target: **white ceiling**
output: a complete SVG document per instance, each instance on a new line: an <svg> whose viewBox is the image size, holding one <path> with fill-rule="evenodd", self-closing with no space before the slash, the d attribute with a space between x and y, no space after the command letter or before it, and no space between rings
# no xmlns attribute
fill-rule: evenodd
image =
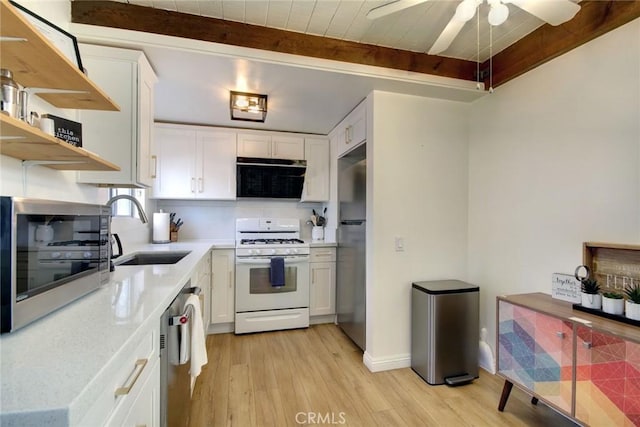
<svg viewBox="0 0 640 427"><path fill-rule="evenodd" d="M365 16L372 8L389 3L393 0L117 0L127 3L268 27L308 34L417 52L426 53L454 14L460 0L432 0L372 21ZM480 44L480 62L488 60L490 51L490 35L487 20L488 7L485 2L480 9L480 33L478 39L476 18L468 22L450 47L439 55L475 61L478 57L478 40ZM513 5L508 4L510 12L508 21L493 29L493 53L499 52L545 23Z"/></svg>
<svg viewBox="0 0 640 427"><path fill-rule="evenodd" d="M143 49L159 77L156 88L155 117L158 121L328 134L343 117L373 90L380 90L468 102L486 94L467 81L467 87L440 81L437 77L357 65L331 66L332 61L318 60L287 55L228 46L223 54L217 49L191 47L214 44L189 40L175 46L164 44L168 37L144 35L139 38L158 37L163 41L140 42L130 31L114 38L110 34L121 30L112 30L107 39L95 38L96 27L77 24L74 30L79 40ZM426 52L452 16L459 1L432 0L376 20L366 19L366 12L391 0L118 0L127 3L277 28L292 31L419 52ZM267 94L269 98L266 123L231 121L229 117L229 90L236 90ZM510 16L506 23L493 30L493 54L543 24L540 20L510 4ZM477 56L476 20L467 23L450 48L440 55L475 60ZM481 61L489 56L489 37L486 20L487 8L484 4L480 12Z"/></svg>

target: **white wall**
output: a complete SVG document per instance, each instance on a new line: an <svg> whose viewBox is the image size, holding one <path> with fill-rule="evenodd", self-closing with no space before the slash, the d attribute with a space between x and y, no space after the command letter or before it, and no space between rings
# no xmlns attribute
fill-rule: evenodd
<svg viewBox="0 0 640 427"><path fill-rule="evenodd" d="M367 181L367 339L365 361L370 369L377 370L410 365L410 341L411 283L415 281L446 279L465 279L467 260L467 122L469 104L381 92L373 92L368 99ZM405 248L402 253L395 250L395 237L403 238Z"/></svg>
<svg viewBox="0 0 640 427"><path fill-rule="evenodd" d="M495 347L495 299L497 295L533 292L551 292L551 273L572 273L582 260L582 243L586 241L623 242L638 243L640 236L640 181L639 170L640 148L640 20L636 20L558 58L496 89L494 93L473 103L469 131L469 281L481 287L481 324L489 329L489 343Z"/></svg>

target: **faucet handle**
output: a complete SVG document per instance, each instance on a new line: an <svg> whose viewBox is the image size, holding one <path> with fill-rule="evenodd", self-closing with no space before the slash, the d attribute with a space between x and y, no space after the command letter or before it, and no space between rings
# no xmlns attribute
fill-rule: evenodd
<svg viewBox="0 0 640 427"><path fill-rule="evenodd" d="M123 250L121 241L117 233L113 233L112 235L111 248L111 259L114 259L119 257L123 255ZM116 243L118 248L118 253L116 254L113 253L113 241L114 239Z"/></svg>

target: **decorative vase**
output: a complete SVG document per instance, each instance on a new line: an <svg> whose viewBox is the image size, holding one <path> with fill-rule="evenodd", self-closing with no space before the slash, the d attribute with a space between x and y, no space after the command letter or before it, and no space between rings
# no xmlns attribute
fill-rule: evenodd
<svg viewBox="0 0 640 427"><path fill-rule="evenodd" d="M589 294L582 292L581 294L582 302L581 304L583 307L595 309L601 309L602 305L602 294Z"/></svg>
<svg viewBox="0 0 640 427"><path fill-rule="evenodd" d="M630 319L636 320L640 320L640 304L636 303L631 302L633 301L626 300L625 307L626 317Z"/></svg>
<svg viewBox="0 0 640 427"><path fill-rule="evenodd" d="M602 300L602 310L607 313L617 315L622 315L624 311L624 299L621 298L617 299L613 298L609 298L603 295Z"/></svg>

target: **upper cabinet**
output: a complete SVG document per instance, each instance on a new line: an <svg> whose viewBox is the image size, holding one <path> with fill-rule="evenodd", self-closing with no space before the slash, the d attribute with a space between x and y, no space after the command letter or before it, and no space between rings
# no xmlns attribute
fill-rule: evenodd
<svg viewBox="0 0 640 427"><path fill-rule="evenodd" d="M301 201L314 202L325 202L329 200L329 166L330 146L327 137L319 137L317 138L305 138L305 147L304 145L305 154L304 158L307 162L307 166L303 190L301 197Z"/></svg>
<svg viewBox="0 0 640 427"><path fill-rule="evenodd" d="M23 87L32 88L57 89L51 93L35 92L39 97L58 108L90 109L117 111L119 106L112 100L27 21L7 0L1 0L0 5L0 52L0 67L11 70L15 81ZM44 165L55 169L76 170L119 170L118 166L94 154L55 138L13 117L0 115L0 153L24 160L52 162Z"/></svg>
<svg viewBox="0 0 640 427"><path fill-rule="evenodd" d="M157 176L154 184L153 193L153 198L174 199L208 199L231 200L236 199L236 135L234 131L196 126L164 124L155 124L155 148L157 155Z"/></svg>
<svg viewBox="0 0 640 427"><path fill-rule="evenodd" d="M154 88L157 78L143 52L118 48L80 44L80 50L84 65L92 79L120 104L121 112L82 111L79 115L83 128L83 144L85 148L118 165L121 169L119 173L78 172L78 182L108 186L127 187L152 187L156 166L151 146L153 136Z"/></svg>
<svg viewBox="0 0 640 427"><path fill-rule="evenodd" d="M347 152L358 146L366 140L366 104L364 100L332 131L332 135L336 134L337 144L337 157L340 157Z"/></svg>
<svg viewBox="0 0 640 427"><path fill-rule="evenodd" d="M299 160L304 159L305 152L304 145L304 137L264 133L238 133L237 146L237 157L267 158Z"/></svg>

